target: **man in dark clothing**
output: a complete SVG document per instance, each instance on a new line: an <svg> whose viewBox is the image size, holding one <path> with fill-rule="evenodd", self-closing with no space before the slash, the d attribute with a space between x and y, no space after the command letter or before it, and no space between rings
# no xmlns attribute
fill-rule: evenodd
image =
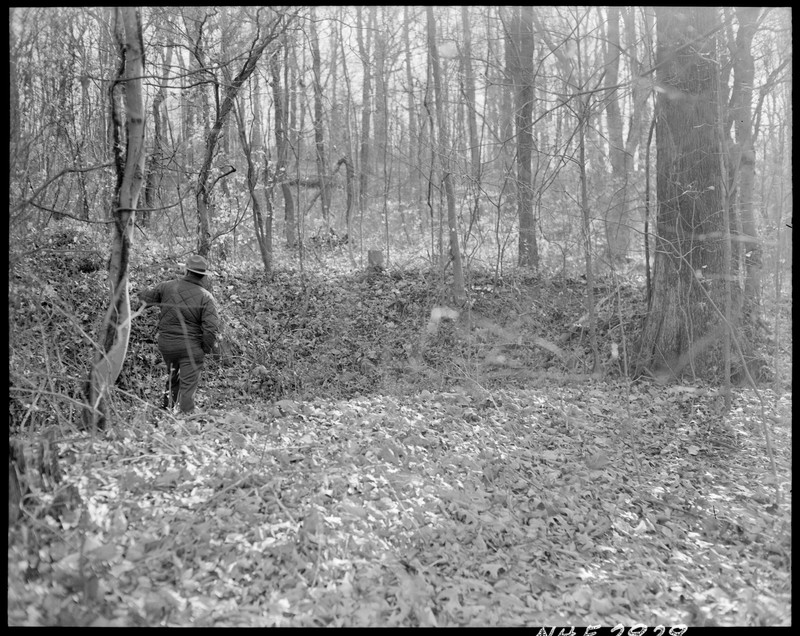
<svg viewBox="0 0 800 636"><path fill-rule="evenodd" d="M150 289L139 292L139 299L148 305L160 305L161 312L158 328L158 347L167 367L168 377L161 408L169 409L179 403L181 413L190 414L195 408L194 396L199 384L205 354L211 353L215 345L219 331L219 319L213 295L205 288L205 276L212 274L207 269L207 261L201 256L190 256L185 264L186 274L181 278L161 283Z"/></svg>

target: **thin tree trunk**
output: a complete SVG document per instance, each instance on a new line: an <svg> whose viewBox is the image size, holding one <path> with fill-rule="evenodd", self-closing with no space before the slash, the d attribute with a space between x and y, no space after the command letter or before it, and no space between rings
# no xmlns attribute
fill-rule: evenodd
<svg viewBox="0 0 800 636"><path fill-rule="evenodd" d="M650 93L641 82L634 82L631 91L630 115L628 133L625 143L625 159L628 172L632 171L634 166L634 155L641 142L644 131L645 114L647 101L650 97ZM639 37L636 31L635 20L636 7L623 8L623 22L625 26L626 42L625 52L630 52L630 63L633 73L642 73L642 65L636 54ZM652 13L648 12L649 18L652 22ZM647 44L649 35L644 37Z"/></svg>
<svg viewBox="0 0 800 636"><path fill-rule="evenodd" d="M363 66L361 139L359 163L359 205L362 212L366 201L368 187L370 144L371 98L371 90L372 72L370 66L370 45L371 41L370 30L364 27L362 16L362 8L359 4L356 8L357 14L357 40L359 52ZM375 11L374 6L370 10Z"/></svg>
<svg viewBox="0 0 800 636"><path fill-rule="evenodd" d="M346 172L346 198L345 217L347 221L346 229L347 227L348 242L350 235L350 227L349 222L351 215L356 192L356 184L355 173L352 161L348 155L344 155L339 161L337 165L344 163Z"/></svg>
<svg viewBox="0 0 800 636"><path fill-rule="evenodd" d="M372 98L373 116L371 123L371 131L373 135L370 151L372 158L372 167L377 177L378 160L383 162L387 152L386 146L387 142L386 134L388 130L387 114L386 61L386 39L382 29L378 27L379 12L385 18L386 5L372 7L371 15L373 39L373 48L372 59L374 63L373 94ZM386 205L386 201L382 201L382 205Z"/></svg>
<svg viewBox="0 0 800 636"><path fill-rule="evenodd" d="M481 150L478 135L474 76L472 62L472 54L471 23L469 13L469 7L465 5L461 9L462 27L464 34L464 47L462 55L464 74L464 93L466 104L466 113L468 128L468 134L470 150L470 169L471 187L475 193L473 210L471 216L471 224L478 222L480 213L481 187Z"/></svg>
<svg viewBox="0 0 800 636"><path fill-rule="evenodd" d="M733 276L731 240L731 209L732 193L729 187L729 183L720 192L722 223L723 271L730 274L723 276L724 327L723 344L723 378L724 412L729 413L732 404L731 383L731 346L733 334L733 304L732 281ZM723 148L726 140L725 136L722 100L722 74L717 66L715 79L718 83L717 115L716 124L719 140L719 147ZM719 152L719 159L720 174L725 175L729 174L728 158L725 153Z"/></svg>
<svg viewBox="0 0 800 636"><path fill-rule="evenodd" d="M342 71L347 89L346 104L344 117L345 123L343 132L345 152L344 157L339 161L344 161L346 165L347 183L347 200L345 214L345 223L348 236L348 253L352 262L354 263L353 247L352 216L354 201L357 194L357 184L355 180L355 170L352 159L353 145L351 130L352 101L352 91L347 62L347 57L344 47L344 38L340 38L342 61Z"/></svg>
<svg viewBox="0 0 800 636"><path fill-rule="evenodd" d="M596 322L594 276L592 253L592 247L591 218L589 202L586 163L586 131L590 121L590 107L591 93L584 96L577 96L579 102L578 106L580 190L580 201L582 216L583 241L586 283L586 310L588 318L588 337L593 356L592 373L596 375L601 373L601 367L597 339ZM583 73L581 42L581 32L576 30L575 37L577 45L577 81L579 86L582 81Z"/></svg>
<svg viewBox="0 0 800 636"><path fill-rule="evenodd" d="M265 223L261 202L261 194L258 187L258 180L259 170L253 155L261 150L260 121L257 76L253 89L255 99L253 99L254 115L252 125L252 141L248 139L244 109L241 99L237 100L235 112L238 132L242 149L247 165L247 183L251 201L253 214L254 229L266 276L270 276L272 272L271 223Z"/></svg>
<svg viewBox="0 0 800 636"><path fill-rule="evenodd" d="M759 239L753 203L753 194L755 179L755 156L752 119L752 96L755 73L752 44L760 11L759 7L737 7L736 12L739 22L734 61L734 79L732 116L735 128L737 157L731 157L734 161L734 176L738 171L738 179L735 184L738 196L738 216L741 222L742 234L739 249L744 251L745 270L744 275L744 318L754 325L760 322L761 293L762 245Z"/></svg>
<svg viewBox="0 0 800 636"><path fill-rule="evenodd" d="M317 172L319 180L320 196L323 220L328 224L330 208L330 194L327 179L327 165L325 148L323 94L321 71L321 61L318 36L316 29L316 11L312 5L310 20L310 40L312 59L314 102L314 130Z"/></svg>
<svg viewBox="0 0 800 636"><path fill-rule="evenodd" d="M116 13L118 45L122 62L121 75L112 85L112 91L118 96L111 100L114 130L117 183L112 204L113 232L108 273L110 288L110 302L100 329L100 349L95 355L85 388L86 407L83 413L85 427L104 428L107 418L106 403L109 391L118 377L126 356L130 332L130 303L128 285L128 268L136 209L144 179L145 151L145 117L142 81L144 74L144 52L139 15L135 7L120 7Z"/></svg>
<svg viewBox="0 0 800 636"><path fill-rule="evenodd" d="M237 96L241 87L254 71L257 63L266 47L276 38L277 28L283 19L283 15L278 15L274 24L262 25L259 32L259 37L254 41L244 64L239 72L227 88L214 123L206 137L204 159L199 172L197 187L195 192L199 225L198 230L198 246L197 250L200 255L207 256L210 249L211 234L210 223L211 189L214 185L209 183L216 145L221 131L226 120L234 105ZM259 15L263 9L259 9Z"/></svg>
<svg viewBox="0 0 800 636"><path fill-rule="evenodd" d="M410 168L409 178L411 193L411 199L416 207L422 205L421 156L416 108L414 101L414 79L412 71L412 61L409 32L410 16L408 4L403 6L404 16L402 28L405 68L405 75L407 87L408 133L408 157Z"/></svg>
<svg viewBox="0 0 800 636"><path fill-rule="evenodd" d="M623 137L623 126L619 92L613 89L607 92L606 120L608 128L609 156L612 172L612 184L611 198L606 217L607 257L612 266L622 264L627 254L628 246L627 206L628 176ZM621 53L619 21L620 21L620 6L608 6L607 34L605 46L605 82L607 87L615 87L619 82L619 65Z"/></svg>
<svg viewBox="0 0 800 636"><path fill-rule="evenodd" d="M336 153L335 151L338 147L340 155L348 154L350 150L346 150L345 133L346 123L342 121L343 110L340 89L340 64L339 60L340 42L342 38L340 21L336 20L331 29L329 43L330 57L329 61L330 71L330 83L329 98L331 105L329 120L328 136L332 158ZM345 11L345 7L339 7L337 16ZM331 211L336 217L336 209ZM346 228L346 219L342 219L345 223ZM331 199L335 196L331 193Z"/></svg>
<svg viewBox="0 0 800 636"><path fill-rule="evenodd" d="M465 301L466 297L462 264L459 244L458 221L456 212L455 195L452 180L452 171L450 157L451 150L444 109L444 99L439 66L438 48L436 42L436 26L432 8L429 4L426 8L427 20L429 53L432 66L439 138L439 155L442 168L448 214L447 216L449 233L450 253L453 263L453 285L452 289L455 302L460 305Z"/></svg>
<svg viewBox="0 0 800 636"><path fill-rule="evenodd" d="M516 199L517 193L517 180L514 176L517 158L516 154L518 141L515 135L517 97L515 93L515 65L518 61L515 41L512 31L517 7L497 6L498 21L503 25L502 40L504 44L502 66L502 72L497 79L501 92L497 117L497 135L502 145L501 160L502 173L504 181L503 190L510 199Z"/></svg>
<svg viewBox="0 0 800 636"><path fill-rule="evenodd" d="M538 267L538 249L535 233L535 223L533 213L532 155L533 151L532 121L533 103L533 78L534 74L533 59L534 46L533 41L533 6L514 8L515 13L511 26L513 48L511 54L512 73L516 97L515 114L517 145L517 191L519 227L519 245L518 264L522 267L528 267L535 271Z"/></svg>
<svg viewBox="0 0 800 636"><path fill-rule="evenodd" d="M181 85L180 96L179 143L176 147L183 146L183 153L179 159L186 167L195 166L195 145L192 139L192 131L194 127L194 110L190 93L189 82L190 69L179 69ZM181 189L185 182L189 180L189 168L178 171L177 178L177 188ZM179 57L179 61L183 58Z"/></svg>
<svg viewBox="0 0 800 636"><path fill-rule="evenodd" d="M166 98L166 87L169 76L169 71L172 61L173 47L167 44L163 68L163 72L158 90L152 104L153 128L153 151L150 158L145 187L145 207L150 208L156 207L156 200L159 196L164 168L163 164L165 153L165 115L162 106Z"/></svg>
<svg viewBox="0 0 800 636"><path fill-rule="evenodd" d="M276 148L277 156L275 180L279 181L284 202L285 238L289 247L295 247L297 240L296 215L295 215L293 194L287 178L288 149L287 126L287 95L282 86L280 62L277 51L271 58L270 68L271 68L273 92ZM288 52L283 48L284 66L288 60Z"/></svg>

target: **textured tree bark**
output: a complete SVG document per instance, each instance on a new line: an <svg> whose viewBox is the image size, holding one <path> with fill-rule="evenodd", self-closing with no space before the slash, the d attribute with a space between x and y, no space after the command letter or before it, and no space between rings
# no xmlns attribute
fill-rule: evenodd
<svg viewBox="0 0 800 636"><path fill-rule="evenodd" d="M136 209L144 179L145 147L144 105L142 83L144 72L144 53L139 15L135 7L122 7L117 10L117 33L121 62L121 73L114 85L115 98L111 100L114 131L117 177L112 213L114 223L108 274L110 289L110 302L99 331L100 349L95 355L85 388L86 407L84 411L84 423L87 427L102 428L106 422L106 402L108 391L119 375L126 355L130 332L130 305L128 283L128 266Z"/></svg>
<svg viewBox="0 0 800 636"><path fill-rule="evenodd" d="M535 223L533 209L533 188L532 163L533 147L532 122L534 91L533 86L534 69L533 64L534 45L533 20L533 6L513 8L515 13L511 25L513 49L511 56L512 74L515 92L515 128L517 143L516 163L517 173L516 193L519 224L518 265L536 270L538 267L538 247L535 234Z"/></svg>
<svg viewBox="0 0 800 636"><path fill-rule="evenodd" d="M717 127L716 39L713 35L702 38L697 36L710 32L718 21L716 9L709 7L690 7L678 10L657 7L657 84L659 88L656 101L657 189L658 202L653 294L641 341L636 368L661 377L678 376L688 366L694 376L712 376L716 371L718 343L724 332L721 322L726 272L723 265L724 231L721 196L722 180L719 161L720 143Z"/></svg>

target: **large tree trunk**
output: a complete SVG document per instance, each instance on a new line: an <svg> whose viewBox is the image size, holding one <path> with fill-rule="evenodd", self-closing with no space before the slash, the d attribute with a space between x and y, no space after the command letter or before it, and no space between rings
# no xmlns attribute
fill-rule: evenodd
<svg viewBox="0 0 800 636"><path fill-rule="evenodd" d="M710 33L718 21L716 8L694 7L679 10L659 8L657 12L657 138L657 193L658 201L653 296L644 328L637 364L639 371L647 370L659 377L677 376L688 368L694 376L710 376L720 358L711 354L724 332L720 313L724 306L725 278L728 274L723 267L724 227L721 206L720 142L717 125L716 38L712 35L697 40L698 34Z"/></svg>
<svg viewBox="0 0 800 636"><path fill-rule="evenodd" d="M117 10L117 25L116 30L121 60L121 74L113 84L111 102L117 182L112 206L113 230L108 276L110 287L110 302L99 331L100 349L95 355L85 388L86 407L84 411L84 425L93 428L105 427L107 415L106 403L109 391L118 377L126 356L130 332L130 306L128 284L128 266L136 209L144 179L145 149L145 117L142 84L144 73L144 51L139 17L135 7L122 7Z"/></svg>

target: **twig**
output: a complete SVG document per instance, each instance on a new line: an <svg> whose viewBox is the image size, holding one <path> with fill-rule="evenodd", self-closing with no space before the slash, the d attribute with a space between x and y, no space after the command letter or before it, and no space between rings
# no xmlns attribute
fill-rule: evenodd
<svg viewBox="0 0 800 636"><path fill-rule="evenodd" d="M284 513L287 515L293 524L298 525L298 523L295 519L291 513L285 506L282 502L277 494L274 489L271 489L271 492L276 502Z"/></svg>

